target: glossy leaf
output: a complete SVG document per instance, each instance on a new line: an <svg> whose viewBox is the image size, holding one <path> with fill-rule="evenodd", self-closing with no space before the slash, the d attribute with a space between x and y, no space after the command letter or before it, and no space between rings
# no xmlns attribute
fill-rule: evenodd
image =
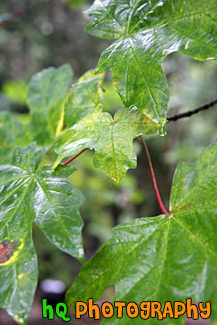
<svg viewBox="0 0 217 325"><path fill-rule="evenodd" d="M68 89L72 81L73 73L69 65L65 65L57 69L52 67L45 69L38 73L33 76L30 82L29 87L27 103L29 105L31 116L31 128L33 137L39 145L51 145L55 137L56 130L58 123L61 118L61 114L64 108L64 102L68 93Z"/></svg>
<svg viewBox="0 0 217 325"><path fill-rule="evenodd" d="M94 74L94 70L90 70L81 77L76 84L73 84L68 95L65 105L65 114L64 123L68 128L72 126L85 116L88 113L93 113L99 110L100 112L101 108L100 102L103 100L102 91L100 88L104 75L105 74L97 75Z"/></svg>
<svg viewBox="0 0 217 325"><path fill-rule="evenodd" d="M67 293L66 299L69 306L74 306L74 301L87 301L90 297L97 301L108 286L115 285L114 301L133 301L139 303L143 301L159 301L163 303L167 301L184 301L189 298L196 302L201 301L211 301L213 319L217 321L217 298L216 294L217 288L216 276L217 268L217 243L215 233L217 226L217 203L216 199L217 187L217 140L212 145L205 149L196 163L191 165L182 162L178 164L173 181L170 206L171 216L163 215L151 218L141 218L115 227L111 238L82 269L76 280ZM129 324L133 323L139 324L145 322L139 317L132 321L125 315L124 319L111 318L104 322L110 324ZM184 324L184 316L177 320L166 318L162 323L171 324ZM156 318L150 318L147 323L156 324Z"/></svg>
<svg viewBox="0 0 217 325"><path fill-rule="evenodd" d="M199 60L210 59L217 59L217 22L216 18L217 8L216 0L200 0L196 2L192 1L154 0L147 1L139 0L120 0L116 1L112 0L95 0L91 8L85 12L90 15L91 21L85 30L94 36L111 39L119 38L102 53L97 69L98 72L111 70L114 77L114 82L121 97L124 103L127 107L134 105L142 112L146 114L155 121L159 121L163 126L166 117L168 102L168 89L167 82L162 69L161 64L164 58L172 52L179 51L184 54Z"/></svg>
<svg viewBox="0 0 217 325"><path fill-rule="evenodd" d="M157 130L157 125L155 124L144 115L137 110L121 109L115 114L114 118L108 113L103 113L99 111L95 113L86 115L85 117L72 127L63 132L56 141L55 145L58 156L54 168L57 166L64 157L73 155L81 150L85 148L95 148L94 165L96 168L100 168L117 183L119 183L126 173L129 168L136 168L136 156L132 146L133 139L142 133L145 134L155 133Z"/></svg>
<svg viewBox="0 0 217 325"><path fill-rule="evenodd" d="M81 194L66 178L76 169L70 168L60 168L52 174L49 166L38 168L44 156L46 149L36 149L35 142L26 148L17 147L8 158L0 167L0 285L1 289L0 306L5 309L19 324L26 324L28 315L31 309L35 290L37 283L37 260L32 239L32 222L34 221L43 231L48 238L59 248L65 252L83 261L83 252L81 234L82 222L78 210L83 198Z"/></svg>

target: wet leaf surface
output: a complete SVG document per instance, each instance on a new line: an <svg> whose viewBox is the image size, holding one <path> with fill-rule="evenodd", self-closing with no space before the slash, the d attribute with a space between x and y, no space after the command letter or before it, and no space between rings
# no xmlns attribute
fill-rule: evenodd
<svg viewBox="0 0 217 325"><path fill-rule="evenodd" d="M117 111L113 119L109 113L103 113L98 110L96 113L88 114L76 124L62 133L57 139L55 143L56 152L58 155L54 168L58 165L63 158L67 156L72 156L76 153L85 148L94 148L95 151L94 160L93 160L95 167L100 168L117 183L119 183L126 173L129 168L135 168L137 163L136 156L132 146L133 142L133 139L141 134L148 134L157 132L157 125L144 115L137 110L123 109Z"/></svg>
<svg viewBox="0 0 217 325"><path fill-rule="evenodd" d="M112 237L83 267L79 275L67 293L66 298L68 306L74 306L75 301L86 301L91 297L96 302L102 295L108 286L115 285L115 292L114 301L133 301L139 304L143 301L159 301L163 303L167 301L184 301L190 297L194 302L211 301L213 320L217 320L217 298L216 294L217 286L216 278L217 266L217 244L215 233L217 226L217 202L216 198L217 188L217 140L200 154L200 158L192 165L180 162L175 173L172 187L170 208L171 216L162 215L157 217L137 219L114 228ZM144 320L139 317L135 319L130 319L125 315L122 319L112 318L104 321L109 324L143 324ZM162 322L168 324L184 324L186 318L183 316L177 320L166 318ZM151 318L145 321L149 324L156 324L156 318Z"/></svg>
<svg viewBox="0 0 217 325"><path fill-rule="evenodd" d="M35 222L43 231L47 238L55 244L58 248L82 261L83 261L83 252L81 232L83 223L79 214L79 207L83 200L83 195L66 178L76 170L74 168L60 167L52 175L50 166L38 168L44 156L46 149L37 149L35 143L26 148L17 147L0 167L0 278L0 285L1 289L0 302L0 306L6 310L19 324L26 324L27 318L32 306L33 298L37 283L37 260L33 242L32 241L32 222Z"/></svg>
<svg viewBox="0 0 217 325"><path fill-rule="evenodd" d="M164 58L171 53L177 51L189 56L198 60L213 59L217 58L216 50L217 42L217 22L216 18L217 8L216 0L210 0L206 1L200 0L196 2L192 1L154 0L147 1L139 0L133 0L129 1L123 0L96 0L90 9L85 12L90 15L91 23L86 27L86 31L95 36L103 38L114 39L118 39L102 53L97 69L98 72L111 70L113 74L114 82L125 106L135 105L140 111L148 115L151 120L160 122L161 126L165 125L169 97L167 82L161 64Z"/></svg>

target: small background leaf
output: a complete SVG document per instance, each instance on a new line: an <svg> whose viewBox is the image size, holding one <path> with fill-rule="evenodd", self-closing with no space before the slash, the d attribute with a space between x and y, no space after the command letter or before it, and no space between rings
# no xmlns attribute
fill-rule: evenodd
<svg viewBox="0 0 217 325"><path fill-rule="evenodd" d="M11 114L7 112L0 112L0 152L1 156L0 159L1 163L4 161L5 157L10 150L15 147L19 144L24 145L26 140L25 135L27 135L27 129L16 117L16 116Z"/></svg>

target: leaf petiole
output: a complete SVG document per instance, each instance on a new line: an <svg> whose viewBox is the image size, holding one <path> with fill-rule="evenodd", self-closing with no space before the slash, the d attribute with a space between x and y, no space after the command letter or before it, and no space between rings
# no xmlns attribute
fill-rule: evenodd
<svg viewBox="0 0 217 325"><path fill-rule="evenodd" d="M148 160L149 165L151 173L153 183L156 195L160 208L161 208L162 212L168 216L170 216L169 212L166 209L161 199L161 197L158 188L156 180L155 175L152 164L150 155L148 149L148 148L142 135L140 135L140 137L142 141L143 145L145 149Z"/></svg>
<svg viewBox="0 0 217 325"><path fill-rule="evenodd" d="M84 148L86 149L83 149L78 153L74 156L64 163L61 165L65 165L64 166L68 164L80 155L89 148Z"/></svg>

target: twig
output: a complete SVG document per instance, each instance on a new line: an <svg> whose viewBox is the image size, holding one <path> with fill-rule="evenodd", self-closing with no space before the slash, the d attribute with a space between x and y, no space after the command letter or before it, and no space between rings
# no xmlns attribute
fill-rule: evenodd
<svg viewBox="0 0 217 325"><path fill-rule="evenodd" d="M181 118L189 117L201 111L208 109L216 104L217 104L217 98L214 99L192 110L183 113L172 115L174 116L167 117L167 121L169 122L171 121L175 121Z"/></svg>
<svg viewBox="0 0 217 325"><path fill-rule="evenodd" d="M61 165L65 165L64 166L68 164L80 155L89 148L86 148L82 150L74 156L64 163Z"/></svg>
<svg viewBox="0 0 217 325"><path fill-rule="evenodd" d="M169 216L171 215L167 212L167 211L161 199L157 184L154 171L153 168L150 155L148 149L148 148L142 135L140 135L140 137L144 146L148 160L149 165L152 177L154 187L158 202L161 209L163 213Z"/></svg>

